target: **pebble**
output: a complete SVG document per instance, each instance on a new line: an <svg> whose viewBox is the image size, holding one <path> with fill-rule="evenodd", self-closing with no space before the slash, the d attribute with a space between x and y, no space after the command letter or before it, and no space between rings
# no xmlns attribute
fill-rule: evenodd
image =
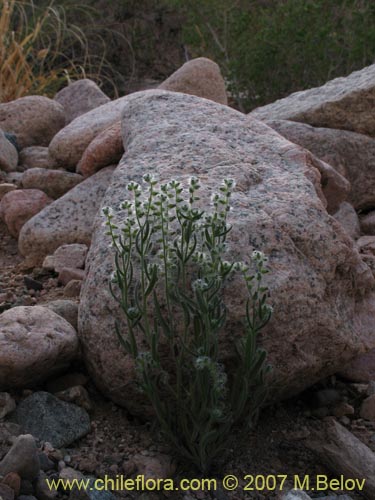
<svg viewBox="0 0 375 500"><path fill-rule="evenodd" d="M10 472L15 472L19 474L22 479L33 480L37 477L40 470L40 465L35 440L33 436L28 434L17 437L13 445L0 463L0 474L5 475Z"/></svg>

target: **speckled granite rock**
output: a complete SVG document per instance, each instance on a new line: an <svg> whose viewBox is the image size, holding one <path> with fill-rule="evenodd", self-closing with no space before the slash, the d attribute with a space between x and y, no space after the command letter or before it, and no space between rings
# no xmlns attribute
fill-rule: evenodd
<svg viewBox="0 0 375 500"><path fill-rule="evenodd" d="M375 207L375 140L365 135L341 130L325 128L316 128L309 125L283 120L274 120L265 122L290 141L299 145L309 150L316 156L333 167L351 183L351 190L348 195L348 201L357 209L366 209Z"/></svg>
<svg viewBox="0 0 375 500"><path fill-rule="evenodd" d="M97 135L91 142L83 154L83 155L77 166L77 172L86 177L94 174L94 173L102 168L112 164L117 164L120 160L124 152L121 129L121 121L118 121L113 125Z"/></svg>
<svg viewBox="0 0 375 500"><path fill-rule="evenodd" d="M60 131L52 140L49 147L49 152L51 156L57 164L67 169L76 167L86 149L97 135L113 125L120 120L124 107L128 101L134 100L135 93L120 98L98 107L78 117ZM155 92L150 89L150 93Z"/></svg>
<svg viewBox="0 0 375 500"><path fill-rule="evenodd" d="M358 215L352 205L344 201L340 206L339 210L334 214L334 218L341 224L349 235L351 238L356 239L360 237L361 231Z"/></svg>
<svg viewBox="0 0 375 500"><path fill-rule="evenodd" d="M19 155L19 161L20 167L24 170L33 168L37 168L52 169L57 167L53 159L50 157L48 147L42 146L31 146L26 148L22 149Z"/></svg>
<svg viewBox="0 0 375 500"><path fill-rule="evenodd" d="M349 76L337 78L328 82L323 86L294 93L287 97L265 106L256 109L249 114L255 118L262 120L289 120L306 123L319 127L325 127L348 130L365 134L375 137L375 121L373 115L373 109L375 105L375 63L359 71L353 72Z"/></svg>
<svg viewBox="0 0 375 500"><path fill-rule="evenodd" d="M64 127L65 123L65 115L63 107L55 101L46 97L40 96L26 96L7 103L0 104L0 128L7 132L15 134L18 143L21 149L26 147L35 145L42 146L48 146L50 141L58 131Z"/></svg>
<svg viewBox="0 0 375 500"><path fill-rule="evenodd" d="M90 432L90 419L86 411L77 405L65 402L46 392L36 392L23 400L18 406L14 414L14 419L22 428L26 432L31 434L35 437L42 441L51 443L54 447L59 448L68 446L76 440Z"/></svg>
<svg viewBox="0 0 375 500"><path fill-rule="evenodd" d="M0 129L0 170L7 172L11 172L16 170L18 162L18 154L17 150L13 144L7 139L3 131Z"/></svg>
<svg viewBox="0 0 375 500"><path fill-rule="evenodd" d="M11 190L2 197L0 204L0 216L6 224L10 233L16 238L18 237L20 231L24 224L49 204L53 201L42 191L38 189L19 189L17 190Z"/></svg>
<svg viewBox="0 0 375 500"><path fill-rule="evenodd" d="M0 315L0 390L18 387L28 387L49 377L68 365L71 360L77 355L78 341L74 328L64 319L49 309L41 306L20 306L9 309Z"/></svg>
<svg viewBox="0 0 375 500"><path fill-rule="evenodd" d="M37 188L46 193L50 197L54 199L59 198L69 191L78 184L83 181L83 177L75 173L68 172L64 170L56 170L41 168L30 168L23 173L21 180L22 187L29 189Z"/></svg>
<svg viewBox="0 0 375 500"><path fill-rule="evenodd" d="M306 152L283 138L267 126L232 109L197 97L174 93L162 94L137 93L124 109L123 124L125 153L102 202L117 214L129 180L140 181L145 171L157 174L161 180L179 179L185 183L191 174L199 175L203 186L201 204L209 204L211 187L216 189L224 177L233 177L238 182L233 197L230 221L233 226L229 241L234 259L245 259L255 247L268 254L271 271L267 278L274 307L274 316L261 338L274 368L275 398L290 396L338 369L345 362L366 348L374 346L373 317L375 312L374 279L370 270L362 261L351 240L337 222L328 215L309 178L311 171L319 177ZM79 333L89 371L100 388L110 397L134 413L142 413L144 409L134 382L133 361L120 350L115 332L115 321L119 319L126 331L124 319L107 286L113 267L114 254L101 219L98 215L93 240L86 263L87 275L82 287L79 314ZM227 358L234 356L234 338L240 333L244 313L245 289L239 276L228 284L225 295L229 320L221 338L221 348Z"/></svg>
<svg viewBox="0 0 375 500"><path fill-rule="evenodd" d="M59 272L66 267L76 269L83 269L84 267L88 249L87 245L74 243L76 244L67 244L63 245L56 249L53 255L49 255L44 259L43 264L43 268Z"/></svg>
<svg viewBox="0 0 375 500"><path fill-rule="evenodd" d="M200 57L187 62L163 82L159 87L159 89L189 94L208 99L224 105L228 103L224 79L221 73L220 68L214 61L204 57Z"/></svg>
<svg viewBox="0 0 375 500"><path fill-rule="evenodd" d="M99 88L95 82L89 79L82 79L72 83L61 90L55 95L54 100L63 106L66 117L66 125L79 116L84 114L93 109L109 102L110 98Z"/></svg>
<svg viewBox="0 0 375 500"><path fill-rule="evenodd" d="M115 167L107 167L78 185L47 207L25 224L21 231L19 238L19 249L22 255L36 262L41 262L45 256L54 252L59 246L69 243L77 243L90 244L94 219Z"/></svg>

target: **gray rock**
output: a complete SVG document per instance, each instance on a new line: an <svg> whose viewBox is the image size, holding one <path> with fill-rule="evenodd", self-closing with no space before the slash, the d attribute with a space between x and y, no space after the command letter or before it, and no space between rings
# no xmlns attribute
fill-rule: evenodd
<svg viewBox="0 0 375 500"><path fill-rule="evenodd" d="M107 167L84 181L60 198L52 203L24 225L19 237L19 250L22 255L39 262L47 255L51 254L60 246L64 244L79 243L90 245L94 219L115 167Z"/></svg>
<svg viewBox="0 0 375 500"><path fill-rule="evenodd" d="M36 392L28 397L19 404L14 414L15 421L27 432L42 441L51 443L54 447L59 448L68 446L78 439L90 432L90 420L86 411L82 408L73 404L65 402L46 392Z"/></svg>
<svg viewBox="0 0 375 500"><path fill-rule="evenodd" d="M3 131L0 129L0 170L7 172L11 172L17 170L18 158L18 154L17 150L13 144L7 139Z"/></svg>
<svg viewBox="0 0 375 500"><path fill-rule="evenodd" d="M38 476L40 469L40 464L37 451L37 447L33 436L29 434L18 436L13 445L6 455L0 463L0 474L5 475L10 472L16 472L23 479L32 481Z"/></svg>
<svg viewBox="0 0 375 500"><path fill-rule="evenodd" d="M375 137L375 124L372 111L375 98L375 65L371 65L346 77L341 77L330 81L323 86L294 93L271 104L258 108L251 112L252 117L262 120L289 120L306 123L315 126L349 130L369 135Z"/></svg>
<svg viewBox="0 0 375 500"><path fill-rule="evenodd" d="M19 98L10 102L0 104L0 127L3 131L14 133L21 149L30 146L47 146L56 133L65 126L65 113L63 107L55 101L46 97L34 95Z"/></svg>
<svg viewBox="0 0 375 500"><path fill-rule="evenodd" d="M81 79L70 84L62 89L55 95L54 100L64 107L66 118L66 125L79 116L83 115L89 111L109 102L110 98L99 88L95 82L89 79Z"/></svg>
<svg viewBox="0 0 375 500"><path fill-rule="evenodd" d="M341 224L351 238L355 239L359 238L361 233L361 229L359 219L357 213L352 205L346 202L342 202L340 206L339 210L333 215L336 220Z"/></svg>
<svg viewBox="0 0 375 500"><path fill-rule="evenodd" d="M78 351L78 341L75 329L64 319L49 309L41 306L20 306L11 308L0 315L0 388L7 389L14 387L24 387L40 382L66 368L77 355Z"/></svg>
<svg viewBox="0 0 375 500"><path fill-rule="evenodd" d="M38 188L52 198L55 199L59 198L83 181L83 176L63 170L59 170L40 168L30 168L23 173L21 180L22 187L28 189Z"/></svg>
<svg viewBox="0 0 375 500"><path fill-rule="evenodd" d="M78 308L78 304L72 300L62 299L58 299L47 303L43 306L50 309L57 314L62 317L72 325L75 330L77 330Z"/></svg>
<svg viewBox="0 0 375 500"><path fill-rule="evenodd" d="M313 184L309 179L320 178L311 155L283 138L267 126L225 106L184 94L158 92L135 93L125 109L123 119L124 156L114 174L102 204L111 207L115 218L119 215L119 205L126 197L126 185L130 180L141 181L143 173L152 172L163 182L176 178L186 185L190 175L197 175L202 183L200 206L209 206L212 190L216 190L225 177L232 177L238 182L232 198L232 210L228 215L233 228L228 240L230 247L229 258L244 261L255 248L265 252L269 259L270 274L266 277L274 308L274 316L262 335L262 343L274 368L273 372L275 392L270 396L276 399L294 394L327 375L336 371L365 347L374 345L373 316L375 312L374 279L370 270L360 257L352 240L335 220L326 213L319 183ZM115 332L115 320L126 333L124 318L109 290L109 279L114 267L114 254L102 217L98 216L86 266L87 272L80 297L79 316L79 335L90 374L105 394L134 413L145 412L136 385L132 361L120 348ZM237 275L226 287L224 295L228 313L228 321L220 341L220 349L226 359L234 359L233 337L238 334L243 316L246 293L241 278Z"/></svg>
<svg viewBox="0 0 375 500"><path fill-rule="evenodd" d="M317 157L334 167L336 171L347 179L351 185L351 190L348 195L348 201L357 209L368 209L375 206L375 140L365 135L342 130L314 127L306 124L283 120L267 120L266 123L290 141L309 150Z"/></svg>

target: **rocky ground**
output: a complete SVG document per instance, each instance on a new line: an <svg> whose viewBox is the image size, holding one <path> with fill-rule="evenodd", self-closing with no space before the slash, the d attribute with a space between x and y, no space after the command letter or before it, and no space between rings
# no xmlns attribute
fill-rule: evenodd
<svg viewBox="0 0 375 500"><path fill-rule="evenodd" d="M216 471L210 477L216 478L219 485L225 474L232 474L242 479L236 492L228 493L221 487L218 493L210 495L206 492L189 492L184 495L174 494L158 495L113 491L115 498L180 498L185 500L197 498L237 499L250 498L258 499L277 498L279 494L268 492L240 492L246 485L245 475L259 475L285 474L289 477L284 487L292 488L294 475L299 476L325 474L331 478L335 477L319 455L310 450L309 443L319 438L322 425L331 419L336 419L375 452L375 422L363 419L360 415L361 405L367 394L375 393L375 385L353 384L331 377L297 397L265 409L255 430L238 432L233 438L232 446L224 463L218 465ZM201 478L195 470L185 464L165 463L165 456L170 457L170 451L166 445L155 437L155 431L150 424L133 417L126 411L103 397L90 380L81 362L77 361L70 369L71 379L62 383L67 387L83 382L87 390L87 397L90 420L90 431L87 435L63 448L57 449L39 440L39 454L43 453L44 471L48 477L59 477L58 473L65 469L70 477L93 476L99 478L110 477L115 479L120 473L132 478L150 468L167 473L174 469L174 478ZM1 223L0 253L2 308L24 305L44 304L64 297L62 286L58 286L55 274L38 269L23 269L23 260L18 252L16 239L10 236L5 225ZM0 439L3 443L3 451L9 449L5 438L9 426L3 418L0 422ZM10 393L17 404L32 394L29 389ZM43 289L39 291L25 286L25 276L42 284ZM55 392L56 380L40 386L36 390ZM21 484L21 495L30 493L30 487L24 480ZM343 491L325 491L325 495L336 497L347 492ZM362 497L356 493L350 492L349 496L354 500ZM311 498L322 498L320 493L310 494ZM60 491L56 498L69 496Z"/></svg>
<svg viewBox="0 0 375 500"><path fill-rule="evenodd" d="M157 498L237 500L276 498L286 500L317 498L351 500L375 498L375 344L373 331L375 308L375 128L372 111L363 105L373 94L375 65L321 87L265 107L247 116L228 108L223 78L216 64L203 58L188 62L155 90L111 100L89 79L73 83L50 99L36 95L0 105L0 173L0 392L0 493L2 500L27 500L139 498L144 500ZM212 189L229 173L238 182L232 198L233 244L230 259L244 258L252 249L263 249L269 258L274 316L261 337L274 369L272 403L262 411L256 429L235 431L226 455L220 458L210 474L220 485L216 491L192 490L154 493L135 491L49 491L45 479L125 478L200 478L191 465L178 462L161 438L154 420L142 420L144 409L130 383L134 377L114 335L114 320L122 321L107 285L113 266L113 253L98 212L103 203L117 214L129 180L139 180L150 165L166 182L176 175L183 183L193 174L204 180L201 203L210 199ZM244 291L233 278L224 294L231 318L220 341L228 357L243 313ZM287 493L296 484L293 478L309 476L312 483L317 475L367 480L364 491L330 487L325 490ZM259 491L245 489L251 476L288 475L283 490ZM221 483L226 474L239 478L238 488L228 492Z"/></svg>

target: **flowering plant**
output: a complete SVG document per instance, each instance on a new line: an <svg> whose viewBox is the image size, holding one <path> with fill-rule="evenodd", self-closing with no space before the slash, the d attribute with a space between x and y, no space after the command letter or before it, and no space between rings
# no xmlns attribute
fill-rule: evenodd
<svg viewBox="0 0 375 500"><path fill-rule="evenodd" d="M253 423L266 396L265 375L269 368L266 362L266 352L257 346L257 335L270 319L273 309L267 304L268 290L262 283L263 275L267 273L265 256L259 251L253 252L249 263L224 261L227 236L231 229L227 221L234 181L226 178L212 198L212 210L206 211L197 207L200 184L197 178L191 177L186 191L181 183L174 180L161 185L150 175L144 175L145 190L135 181L127 184L133 200L121 203L117 217L109 207L104 207L105 224L115 250L115 268L110 285L111 292L124 313L127 325L126 331L116 324L117 335L126 352L135 360L140 387L151 403L164 436L180 456L195 464L203 472L207 472L215 458L224 452L233 427L244 420ZM226 322L226 310L222 293L225 282L235 272L241 273L248 292L248 297L244 315L244 333L236 345L238 357L235 371L229 377L219 355L219 334Z"/></svg>

